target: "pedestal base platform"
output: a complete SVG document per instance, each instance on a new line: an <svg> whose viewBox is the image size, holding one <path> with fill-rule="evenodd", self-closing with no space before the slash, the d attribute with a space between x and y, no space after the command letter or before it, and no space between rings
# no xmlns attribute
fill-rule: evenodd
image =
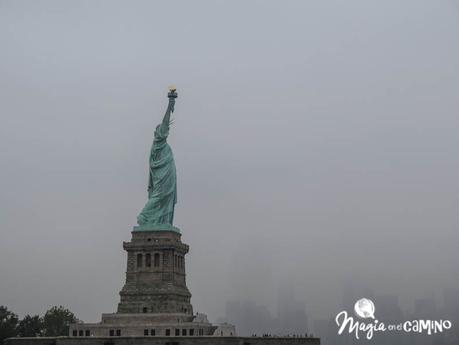
<svg viewBox="0 0 459 345"><path fill-rule="evenodd" d="M5 340L5 345L320 345L320 338L312 338L272 337L188 337L80 337L76 338L70 337L44 338L12 338Z"/></svg>

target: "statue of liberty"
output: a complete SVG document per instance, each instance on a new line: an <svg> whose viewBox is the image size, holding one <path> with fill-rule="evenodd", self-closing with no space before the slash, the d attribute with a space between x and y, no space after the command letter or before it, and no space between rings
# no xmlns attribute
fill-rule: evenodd
<svg viewBox="0 0 459 345"><path fill-rule="evenodd" d="M173 227L174 209L177 199L176 176L176 169L172 151L167 141L171 122L170 117L174 111L175 101L177 95L175 87L170 87L170 92L168 93L169 103L165 114L161 124L156 127L150 155L149 164L148 201L137 218L139 226L134 230L168 230L179 231L178 228Z"/></svg>

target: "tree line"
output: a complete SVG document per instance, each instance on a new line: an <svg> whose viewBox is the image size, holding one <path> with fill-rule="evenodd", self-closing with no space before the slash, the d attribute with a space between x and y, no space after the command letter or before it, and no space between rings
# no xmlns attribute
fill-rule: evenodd
<svg viewBox="0 0 459 345"><path fill-rule="evenodd" d="M46 311L43 316L37 315L26 315L21 321L16 314L4 306L0 306L0 344L3 344L3 340L12 337L41 337L68 336L69 326L72 323L80 322L71 311L61 306L55 306Z"/></svg>

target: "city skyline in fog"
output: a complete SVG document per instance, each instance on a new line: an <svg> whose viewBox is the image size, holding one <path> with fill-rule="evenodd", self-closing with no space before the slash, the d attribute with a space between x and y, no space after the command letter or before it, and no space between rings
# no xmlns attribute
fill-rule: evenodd
<svg viewBox="0 0 459 345"><path fill-rule="evenodd" d="M52 305L65 305L84 321L99 321L101 312L115 312L127 262L121 243L127 240L147 197L148 156L156 125L160 122L167 105L167 86L174 83L179 91L169 139L177 166L178 201L174 219L191 251L187 256L187 281L195 311L207 313L210 320L225 317L226 302L249 300L276 315L279 288L287 281L292 285L296 299L303 302L309 320L327 320L342 309L343 292L348 284L370 288L377 295L398 296L403 310L432 295L439 306L443 292L459 285L458 223L459 127L457 90L459 85L459 7L456 1L390 0L373 4L363 0L314 2L306 1L175 1L171 2L125 1L4 1L0 1L0 120L0 273L0 303L20 315L41 314Z"/></svg>

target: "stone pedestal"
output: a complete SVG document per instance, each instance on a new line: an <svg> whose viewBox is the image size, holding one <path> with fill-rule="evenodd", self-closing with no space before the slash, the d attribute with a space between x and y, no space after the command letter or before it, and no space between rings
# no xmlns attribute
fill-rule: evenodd
<svg viewBox="0 0 459 345"><path fill-rule="evenodd" d="M126 282L120 293L121 300L118 306L117 313L182 313L183 320L188 320L193 314L193 309L190 302L191 294L186 285L185 256L188 252L189 246L181 242L181 234L176 231L162 230L144 231L132 231L132 241L123 243L123 247L127 252L127 261Z"/></svg>
<svg viewBox="0 0 459 345"><path fill-rule="evenodd" d="M130 242L124 242L123 247L127 254L127 260L126 281L120 293L120 300L116 313L110 314L102 314L102 322L90 324L86 323L70 325L70 336L85 337L127 337L153 336L157 337L192 336L196 337L213 335L217 327L208 322L207 317L203 314L194 315L192 306L190 302L191 294L186 285L185 255L189 252L189 246L181 242L181 235L179 229L171 226L148 227L144 226L134 228ZM232 337L236 331L230 331Z"/></svg>

